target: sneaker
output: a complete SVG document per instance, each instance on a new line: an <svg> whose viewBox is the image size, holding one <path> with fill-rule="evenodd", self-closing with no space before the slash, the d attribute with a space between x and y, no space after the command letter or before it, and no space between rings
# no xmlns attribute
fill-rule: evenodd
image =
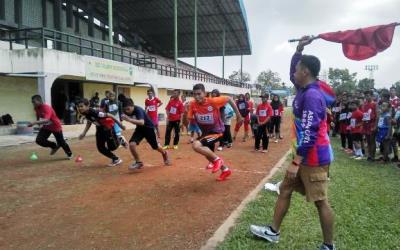
<svg viewBox="0 0 400 250"><path fill-rule="evenodd" d="M119 159L114 160L109 164L108 165L109 167L113 167L118 165L122 163L123 162L122 159L118 158Z"/></svg>
<svg viewBox="0 0 400 250"><path fill-rule="evenodd" d="M363 158L363 156L358 156L353 159L357 160L362 160Z"/></svg>
<svg viewBox="0 0 400 250"><path fill-rule="evenodd" d="M228 143L227 146L227 148L231 148L232 147L232 143Z"/></svg>
<svg viewBox="0 0 400 250"><path fill-rule="evenodd" d="M263 226L251 225L250 228L251 233L252 233L258 237L268 240L269 242L278 243L279 241L280 233L275 233L271 230L271 226Z"/></svg>
<svg viewBox="0 0 400 250"><path fill-rule="evenodd" d="M170 146L166 145L162 147L164 150L168 150L170 148L168 147Z"/></svg>
<svg viewBox="0 0 400 250"><path fill-rule="evenodd" d="M259 152L261 150L256 148L255 147L254 152Z"/></svg>
<svg viewBox="0 0 400 250"><path fill-rule="evenodd" d="M221 168L223 165L223 160L221 158L217 158L213 163L212 173L214 173L221 169Z"/></svg>
<svg viewBox="0 0 400 250"><path fill-rule="evenodd" d="M331 250L329 247L324 244L322 244L319 249L322 250ZM334 244L332 250L336 250L336 248Z"/></svg>
<svg viewBox="0 0 400 250"><path fill-rule="evenodd" d="M219 181L225 181L232 173L233 172L229 169L225 169L227 170L222 171L220 175L216 180Z"/></svg>
<svg viewBox="0 0 400 250"><path fill-rule="evenodd" d="M50 155L53 155L59 150L60 146L58 145L55 147L57 148L51 149Z"/></svg>
<svg viewBox="0 0 400 250"><path fill-rule="evenodd" d="M267 153L269 151L267 150L262 150L261 153Z"/></svg>
<svg viewBox="0 0 400 250"><path fill-rule="evenodd" d="M120 140L120 144L126 149L128 149L128 143L124 137L122 136L118 139Z"/></svg>
<svg viewBox="0 0 400 250"><path fill-rule="evenodd" d="M208 162L210 163L206 166L206 170L209 170L213 168L214 166L215 165L211 162Z"/></svg>
<svg viewBox="0 0 400 250"><path fill-rule="evenodd" d="M136 162L132 164L133 165L128 166L128 170L133 170L140 169L144 166L142 162Z"/></svg>
<svg viewBox="0 0 400 250"><path fill-rule="evenodd" d="M69 154L71 155L67 155L67 159L69 160L73 159L74 155L73 157L73 154Z"/></svg>
<svg viewBox="0 0 400 250"><path fill-rule="evenodd" d="M352 159L359 157L357 155L353 155L348 158Z"/></svg>
<svg viewBox="0 0 400 250"><path fill-rule="evenodd" d="M276 140L273 142L278 143L278 139L274 139Z"/></svg>
<svg viewBox="0 0 400 250"><path fill-rule="evenodd" d="M223 147L219 146L217 149L217 151L222 151L223 149Z"/></svg>
<svg viewBox="0 0 400 250"><path fill-rule="evenodd" d="M170 166L170 160L169 162L168 152L166 151L162 154L163 158L163 159L165 166Z"/></svg>
<svg viewBox="0 0 400 250"><path fill-rule="evenodd" d="M174 145L173 148L174 150L178 150L178 145Z"/></svg>

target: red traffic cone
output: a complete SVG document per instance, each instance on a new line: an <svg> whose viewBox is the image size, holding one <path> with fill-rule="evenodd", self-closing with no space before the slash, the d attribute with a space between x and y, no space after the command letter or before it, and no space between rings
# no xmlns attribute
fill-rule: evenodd
<svg viewBox="0 0 400 250"><path fill-rule="evenodd" d="M78 155L75 160L76 163L81 163L83 160L83 158L79 155Z"/></svg>

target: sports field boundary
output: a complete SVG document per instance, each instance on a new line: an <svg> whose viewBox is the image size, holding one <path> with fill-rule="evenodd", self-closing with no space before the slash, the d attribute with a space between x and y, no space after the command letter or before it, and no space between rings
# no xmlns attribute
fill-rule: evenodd
<svg viewBox="0 0 400 250"><path fill-rule="evenodd" d="M239 205L229 216L219 227L215 232L212 237L207 240L206 244L201 247L201 250L208 250L215 249L219 243L223 242L230 230L235 224L237 219L238 219L242 212L251 201L255 200L258 194L263 187L265 183L271 179L275 174L283 165L289 155L291 151L290 148L284 155L274 166L269 172L267 176L261 180L257 186L252 190L248 194Z"/></svg>

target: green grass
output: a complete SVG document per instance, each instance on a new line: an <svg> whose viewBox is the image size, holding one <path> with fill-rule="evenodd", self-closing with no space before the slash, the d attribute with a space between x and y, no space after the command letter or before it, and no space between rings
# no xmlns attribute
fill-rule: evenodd
<svg viewBox="0 0 400 250"><path fill-rule="evenodd" d="M331 180L329 188L329 199L335 213L335 243L338 249L400 249L400 169L393 165L382 165L349 159L347 155L339 150L338 140L332 140L335 151L335 160L331 167ZM296 193L293 195L291 206L281 228L281 236L279 244L272 244L252 236L249 231L249 224L270 224L277 195L278 194L262 190L256 200L249 204L224 242L218 246L219 250L228 249L314 249L321 244L322 238L317 211L313 204L305 201L304 197ZM272 181L282 180L283 170L274 177Z"/></svg>

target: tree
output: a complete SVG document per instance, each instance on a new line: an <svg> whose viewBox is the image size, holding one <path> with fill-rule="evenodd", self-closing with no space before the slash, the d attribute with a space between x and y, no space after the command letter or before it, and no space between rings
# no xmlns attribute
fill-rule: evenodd
<svg viewBox="0 0 400 250"><path fill-rule="evenodd" d="M268 70L262 71L258 76L256 81L257 83L266 87L267 86L274 88L281 87L280 82L281 84L281 79L278 73L273 71L269 69Z"/></svg>
<svg viewBox="0 0 400 250"><path fill-rule="evenodd" d="M363 78L365 79L362 79L358 81L358 85L357 88L362 91L369 90L373 88L374 88L374 79L367 78Z"/></svg>
<svg viewBox="0 0 400 250"><path fill-rule="evenodd" d="M232 74L228 77L230 80L239 82L248 83L251 81L251 75L247 72L243 71L242 74L242 80L241 77L240 70L236 71L233 71Z"/></svg>
<svg viewBox="0 0 400 250"><path fill-rule="evenodd" d="M331 85L334 89L336 93L336 94L340 94L344 92L350 92L355 90L357 81L356 79L357 73L350 73L348 69L329 68L328 77L329 81Z"/></svg>

